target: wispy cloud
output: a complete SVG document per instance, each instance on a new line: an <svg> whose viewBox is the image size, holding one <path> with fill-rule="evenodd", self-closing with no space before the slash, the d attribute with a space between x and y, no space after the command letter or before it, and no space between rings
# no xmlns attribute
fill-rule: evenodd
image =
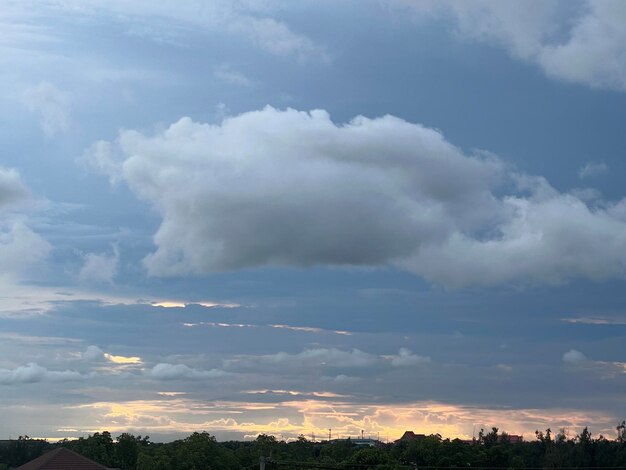
<svg viewBox="0 0 626 470"><path fill-rule="evenodd" d="M326 333L330 332L338 335L342 335L349 336L353 334L352 332L344 330L329 330L320 328L303 326L296 326L281 324L272 324L268 326L272 328L281 329L311 333Z"/></svg>
<svg viewBox="0 0 626 470"><path fill-rule="evenodd" d="M315 43L312 39L296 32L286 23L272 17L270 8L255 8L253 3L240 1L220 0L199 3L192 0L184 0L174 5L169 2L156 3L145 0L126 2L95 0L82 1L78 0L61 1L51 0L43 3L30 1L12 2L12 19L17 20L21 19L23 24L29 25L37 21L28 12L35 10L52 15L60 15L78 17L107 17L112 21L120 22L128 25L128 35L150 39L160 44L177 45L185 45L184 37L190 30L219 32L239 37L268 53L280 56L290 56L302 61L316 61L327 62L329 58L324 47ZM27 28L27 33L36 38L42 36L46 39L54 34L43 34L44 27ZM25 33L17 31L14 36L20 33L22 38Z"/></svg>
<svg viewBox="0 0 626 470"><path fill-rule="evenodd" d="M576 317L562 318L561 321L566 323L579 324L602 325L626 325L626 317L621 317Z"/></svg>
<svg viewBox="0 0 626 470"><path fill-rule="evenodd" d="M302 326L297 326L282 324L270 324L266 325L262 324L235 323L221 322L198 322L196 323L183 323L184 326L189 327L198 327L229 328L268 328L291 331L316 334L329 333L340 335L349 336L353 335L352 332L344 330L330 330L316 327Z"/></svg>
<svg viewBox="0 0 626 470"><path fill-rule="evenodd" d="M223 64L218 66L213 69L213 75L218 79L224 82L234 85L246 87L250 87L254 84L250 79L240 72L233 70L228 64Z"/></svg>
<svg viewBox="0 0 626 470"><path fill-rule="evenodd" d="M584 179L604 174L608 171L608 167L605 163L591 162L587 162L579 171L579 178Z"/></svg>
<svg viewBox="0 0 626 470"><path fill-rule="evenodd" d="M52 136L59 133L65 133L69 131L71 123L69 94L59 89L49 82L42 82L37 85L26 90L24 94L25 103L29 110L39 116L42 129L47 136Z"/></svg>
<svg viewBox="0 0 626 470"><path fill-rule="evenodd" d="M0 333L0 338L5 341L36 346L55 346L66 345L79 344L83 341L77 338L65 337L41 336L19 334L21 333L10 333Z"/></svg>
<svg viewBox="0 0 626 470"><path fill-rule="evenodd" d="M198 305L207 308L237 308L242 306L236 303L226 303L207 301L191 301L169 300L159 300L151 303L154 307L171 308L186 308L187 306Z"/></svg>

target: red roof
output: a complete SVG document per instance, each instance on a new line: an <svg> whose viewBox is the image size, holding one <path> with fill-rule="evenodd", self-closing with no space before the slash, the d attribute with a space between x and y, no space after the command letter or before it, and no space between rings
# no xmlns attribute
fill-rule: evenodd
<svg viewBox="0 0 626 470"><path fill-rule="evenodd" d="M108 468L95 462L64 447L59 447L17 468L16 470L101 470Z"/></svg>

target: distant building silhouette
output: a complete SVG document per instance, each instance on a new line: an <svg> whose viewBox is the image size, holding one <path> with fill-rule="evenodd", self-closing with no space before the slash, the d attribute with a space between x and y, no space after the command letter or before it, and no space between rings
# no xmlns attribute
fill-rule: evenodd
<svg viewBox="0 0 626 470"><path fill-rule="evenodd" d="M349 442L354 445L359 446L364 446L375 447L380 445L380 441L375 439L367 438L357 438L353 439L349 438L347 439L334 439L328 442L332 443L336 443Z"/></svg>
<svg viewBox="0 0 626 470"><path fill-rule="evenodd" d="M400 439L395 442L404 442L408 441L421 440L425 438L427 436L424 434L416 434L412 431L405 431L405 432Z"/></svg>

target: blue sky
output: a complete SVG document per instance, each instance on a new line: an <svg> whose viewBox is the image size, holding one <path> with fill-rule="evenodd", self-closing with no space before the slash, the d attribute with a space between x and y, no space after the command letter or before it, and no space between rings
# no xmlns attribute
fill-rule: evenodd
<svg viewBox="0 0 626 470"><path fill-rule="evenodd" d="M535 429L566 427L574 434L584 426L609 436L625 416L626 352L626 197L622 184L626 177L626 7L619 1L300 1L267 0L148 2L47 0L4 2L0 10L0 267L0 436L75 437L99 430L137 432L164 441L204 428L220 438L251 438L264 431L286 438L314 434L400 436L405 429L471 438L473 430L493 426L532 438Z"/></svg>

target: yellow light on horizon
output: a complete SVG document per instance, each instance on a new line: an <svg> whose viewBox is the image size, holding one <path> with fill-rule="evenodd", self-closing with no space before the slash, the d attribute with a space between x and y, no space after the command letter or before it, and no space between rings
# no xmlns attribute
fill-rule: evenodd
<svg viewBox="0 0 626 470"><path fill-rule="evenodd" d="M186 307L186 303L185 303L178 301L162 301L160 302L156 302L151 304L151 305L156 307L171 308L182 308Z"/></svg>
<svg viewBox="0 0 626 470"><path fill-rule="evenodd" d="M123 356L113 355L108 353L104 353L105 358L111 362L118 364L141 364L142 362L141 358L136 356L129 357Z"/></svg>
<svg viewBox="0 0 626 470"><path fill-rule="evenodd" d="M217 307L222 308L234 308L241 307L241 305L236 303L226 303L207 301L185 301L185 302L178 300L161 300L163 301L152 302L151 305L155 307L172 308L185 308L191 305L197 305L201 306L205 308L213 308Z"/></svg>

